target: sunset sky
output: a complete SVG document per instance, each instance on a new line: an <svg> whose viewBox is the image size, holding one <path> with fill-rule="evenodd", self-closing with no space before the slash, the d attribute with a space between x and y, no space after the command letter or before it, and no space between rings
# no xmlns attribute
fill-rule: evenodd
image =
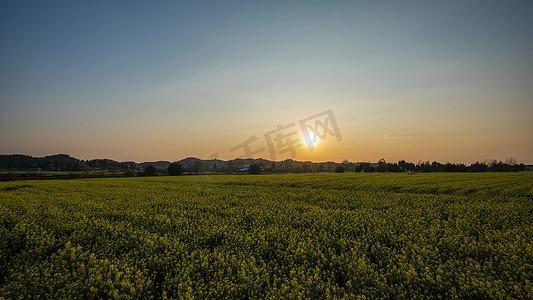
<svg viewBox="0 0 533 300"><path fill-rule="evenodd" d="M0 154L25 154L37 156L65 153L80 159L108 158L123 161L178 160L187 157L230 159L245 156L242 150L230 150L253 136L257 138L250 148L266 150L252 156L271 159L264 134L293 123L294 134L303 144L292 157L289 152L277 155L276 160L288 158L316 161L376 161L383 157L387 160L471 162L512 157L527 164L533 164L533 2L529 1L286 1L191 1L187 3L170 1L0 1ZM330 134L317 142L312 152L306 147L298 122L328 110L332 111L340 133L338 138Z"/></svg>

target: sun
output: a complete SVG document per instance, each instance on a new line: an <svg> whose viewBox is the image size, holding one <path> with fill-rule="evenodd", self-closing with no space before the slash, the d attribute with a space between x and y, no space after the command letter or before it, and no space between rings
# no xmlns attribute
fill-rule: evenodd
<svg viewBox="0 0 533 300"><path fill-rule="evenodd" d="M306 143L310 146L316 147L319 143L320 140L316 133L312 131L310 131L307 133L310 141L310 144L308 140L309 139L306 139Z"/></svg>

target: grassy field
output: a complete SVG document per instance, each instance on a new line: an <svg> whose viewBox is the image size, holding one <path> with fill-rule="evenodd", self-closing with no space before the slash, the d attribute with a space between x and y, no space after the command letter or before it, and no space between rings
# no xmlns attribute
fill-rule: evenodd
<svg viewBox="0 0 533 300"><path fill-rule="evenodd" d="M533 298L533 173L515 173L355 174L336 174L200 176L1 182L0 190L0 298L118 298L122 299L173 298L317 298L384 298L388 299L443 298Z"/></svg>

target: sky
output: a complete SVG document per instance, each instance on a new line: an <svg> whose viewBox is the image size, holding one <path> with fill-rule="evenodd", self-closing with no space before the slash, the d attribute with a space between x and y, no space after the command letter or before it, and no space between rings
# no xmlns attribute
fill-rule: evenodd
<svg viewBox="0 0 533 300"><path fill-rule="evenodd" d="M24 154L38 156L65 153L80 159L108 158L123 161L179 160L188 157L230 159L242 157L320 161L376 161L382 158L387 160L471 162L514 157L518 162L533 163L533 1L189 1L8 1L0 1L0 154ZM317 132L313 144L306 143L305 136ZM238 146L247 141L250 152Z"/></svg>

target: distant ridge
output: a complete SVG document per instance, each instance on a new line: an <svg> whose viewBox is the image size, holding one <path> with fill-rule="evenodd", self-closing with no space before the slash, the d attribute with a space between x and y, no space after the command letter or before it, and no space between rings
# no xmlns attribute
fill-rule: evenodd
<svg viewBox="0 0 533 300"><path fill-rule="evenodd" d="M166 169L171 163L171 161L152 161L137 163L132 161L122 162L104 158L99 159L83 160L78 159L65 154L60 154L41 157L36 157L20 154L5 154L0 156L0 168L5 169L35 169L40 168L43 170L70 170L74 171L82 168L88 166L104 169L110 168L125 169L143 169L150 165L152 165L158 169ZM290 159L279 161L274 161L261 158L239 158L230 160L210 159L202 159L194 157L188 157L177 161L187 168L193 167L195 163L200 162L205 163L208 168L221 168L226 167L230 164L236 168L244 168L252 164L259 164L270 167L274 164L274 168L279 167L291 168L307 166L323 166L325 170L331 170L340 164L332 161L316 163L308 161L298 161Z"/></svg>
<svg viewBox="0 0 533 300"><path fill-rule="evenodd" d="M246 171L250 165L257 164L271 171L320 172L346 171L381 172L404 172L408 171L423 172L479 172L492 171L499 172L522 171L533 171L533 165L527 165L510 162L494 161L486 163L477 162L468 166L461 163L456 163L420 162L416 164L404 161L393 163L387 162L383 159L376 163L364 162L349 162L345 161L341 163L331 161L323 162L299 161L291 159L280 161L274 161L261 158L239 158L230 160L210 159L202 159L194 157L189 157L176 161L188 170L218 171L227 170ZM109 159L103 159L81 160L65 154L59 154L41 157L36 157L20 154L6 154L0 156L0 169L5 170L68 171L82 171L86 169L115 170L133 170L142 171L150 165L159 170L166 170L171 163L170 161L158 161L137 163L132 161L122 162Z"/></svg>

